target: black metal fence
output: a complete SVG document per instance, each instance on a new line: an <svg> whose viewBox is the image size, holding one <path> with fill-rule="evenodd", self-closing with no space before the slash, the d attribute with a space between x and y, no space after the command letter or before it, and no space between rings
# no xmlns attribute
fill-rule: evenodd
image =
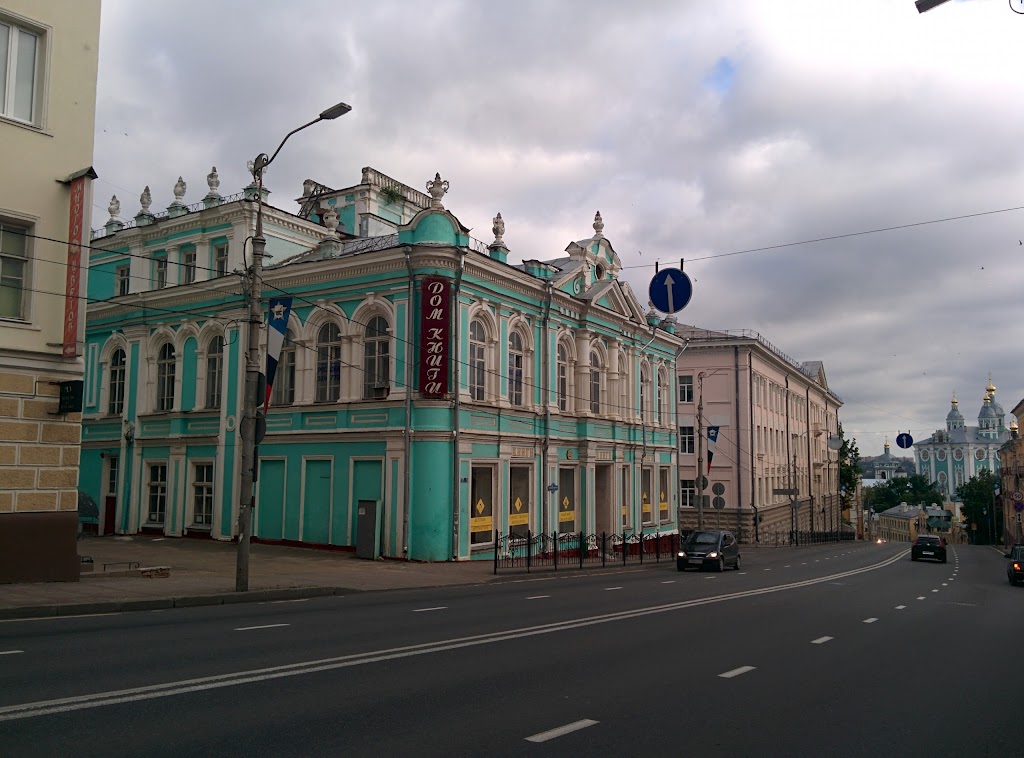
<svg viewBox="0 0 1024 758"><path fill-rule="evenodd" d="M515 571L578 569L588 566L609 566L673 560L678 544L677 533L645 532L641 531L621 534L543 533L502 534L495 531L494 574L500 570Z"/></svg>
<svg viewBox="0 0 1024 758"><path fill-rule="evenodd" d="M855 540L856 536L854 530L832 531L786 531L768 532L761 530L756 545L766 547L779 547L823 544L850 541Z"/></svg>

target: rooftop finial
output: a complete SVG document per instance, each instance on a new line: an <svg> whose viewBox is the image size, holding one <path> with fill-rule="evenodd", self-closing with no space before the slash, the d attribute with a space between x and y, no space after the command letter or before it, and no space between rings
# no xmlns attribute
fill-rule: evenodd
<svg viewBox="0 0 1024 758"><path fill-rule="evenodd" d="M180 175L174 186L173 193L175 198L174 203L177 205L181 205L187 189L187 184Z"/></svg>
<svg viewBox="0 0 1024 758"><path fill-rule="evenodd" d="M108 211L110 215L110 221L115 221L120 213L121 205L116 195L113 195L108 206Z"/></svg>
<svg viewBox="0 0 1024 758"><path fill-rule="evenodd" d="M150 209L152 202L152 198L149 186L147 185L140 196L141 211L146 214L150 213Z"/></svg>
<svg viewBox="0 0 1024 758"><path fill-rule="evenodd" d="M595 231L594 239L600 239L604 237L603 233L604 223L600 211L596 211L593 227Z"/></svg>
<svg viewBox="0 0 1024 758"><path fill-rule="evenodd" d="M215 166L213 166L210 173L207 176L207 181L209 189L209 193L212 195L217 194L217 190L219 189L220 183L219 175Z"/></svg>
<svg viewBox="0 0 1024 758"><path fill-rule="evenodd" d="M503 235L505 231L505 224L499 211L493 220L492 231L494 235L494 245L504 245Z"/></svg>
<svg viewBox="0 0 1024 758"><path fill-rule="evenodd" d="M426 188L432 199L431 208L443 210L442 198L447 192L449 188L449 182L441 179L439 172L436 172L434 179L426 182Z"/></svg>

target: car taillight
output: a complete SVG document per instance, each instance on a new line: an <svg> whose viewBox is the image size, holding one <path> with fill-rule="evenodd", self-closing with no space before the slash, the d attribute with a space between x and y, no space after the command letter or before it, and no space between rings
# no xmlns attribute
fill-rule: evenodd
<svg viewBox="0 0 1024 758"><path fill-rule="evenodd" d="M1020 566L1019 562L1014 562L1013 567L1014 570L1016 571L1020 571Z"/></svg>

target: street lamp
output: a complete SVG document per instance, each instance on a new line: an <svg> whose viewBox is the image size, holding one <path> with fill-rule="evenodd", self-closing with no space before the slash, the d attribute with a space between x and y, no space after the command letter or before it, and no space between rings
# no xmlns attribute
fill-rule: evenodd
<svg viewBox="0 0 1024 758"><path fill-rule="evenodd" d="M257 409L261 401L257 396L260 382L259 339L262 316L260 302L261 293L262 263L265 253L266 241L263 236L262 207L263 174L292 135L323 120L333 120L349 112L352 107L344 103L339 103L319 113L317 118L289 132L271 156L261 153L253 160L251 169L256 189L257 210L255 235L252 240L253 261L249 274L249 285L247 293L248 325L245 389L240 427L241 447L241 478L239 492L238 545L236 560L236 592L248 591L250 534L254 499L254 473L256 462L256 445Z"/></svg>

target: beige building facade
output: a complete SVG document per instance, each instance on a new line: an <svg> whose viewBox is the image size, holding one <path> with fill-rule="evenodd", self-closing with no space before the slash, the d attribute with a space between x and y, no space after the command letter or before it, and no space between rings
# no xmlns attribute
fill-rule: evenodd
<svg viewBox="0 0 1024 758"><path fill-rule="evenodd" d="M77 495L81 412L60 412L59 393L72 405L81 390L84 323L84 254L77 242L88 246L98 57L100 0L0 0L0 207L0 582L77 580Z"/></svg>
<svg viewBox="0 0 1024 758"><path fill-rule="evenodd" d="M702 519L704 528L727 528L735 531L743 542L786 539L791 531L835 532L840 529L842 513L838 487L838 452L829 448L828 438L837 435L840 398L829 389L821 361L798 363L755 332L712 331L683 326L677 333L689 342L677 360L680 487L680 528L695 528ZM703 509L698 509L698 457L708 484L701 492L707 499ZM714 454L709 467L707 444L708 426L719 428ZM778 490L791 490L793 494L780 494Z"/></svg>

